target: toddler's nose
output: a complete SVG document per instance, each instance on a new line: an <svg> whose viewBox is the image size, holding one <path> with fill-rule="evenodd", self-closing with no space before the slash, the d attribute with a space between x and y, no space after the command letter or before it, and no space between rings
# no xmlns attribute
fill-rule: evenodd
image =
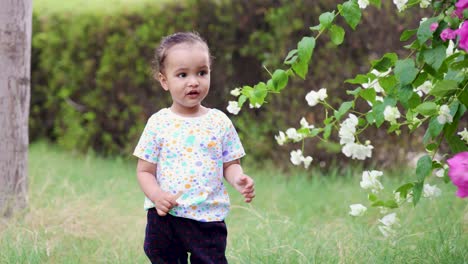
<svg viewBox="0 0 468 264"><path fill-rule="evenodd" d="M195 77L190 77L188 84L188 85L193 87L194 85L195 87L199 85L199 82L197 78Z"/></svg>

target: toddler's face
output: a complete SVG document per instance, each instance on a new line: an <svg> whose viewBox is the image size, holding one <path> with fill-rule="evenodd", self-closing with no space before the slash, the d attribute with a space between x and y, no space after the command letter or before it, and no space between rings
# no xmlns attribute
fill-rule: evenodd
<svg viewBox="0 0 468 264"><path fill-rule="evenodd" d="M202 101L208 93L210 84L210 64L209 53L206 47L200 43L181 43L170 48L167 53L164 65L164 72L159 74L160 82L164 89L170 92L173 102L173 110L182 113L195 113L198 111Z"/></svg>

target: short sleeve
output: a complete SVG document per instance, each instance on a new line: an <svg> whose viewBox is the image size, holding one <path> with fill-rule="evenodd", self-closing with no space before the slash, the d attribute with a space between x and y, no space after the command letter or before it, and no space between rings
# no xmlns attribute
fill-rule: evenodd
<svg viewBox="0 0 468 264"><path fill-rule="evenodd" d="M229 162L240 158L244 156L245 156L245 152L235 128L231 121L227 118L227 123L226 128L223 139L222 153L223 159L223 163Z"/></svg>
<svg viewBox="0 0 468 264"><path fill-rule="evenodd" d="M148 121L141 136L137 145L133 153L133 155L141 159L149 162L155 164L158 162L160 149L159 143L156 131L157 131L156 127L157 123L155 115L153 115Z"/></svg>

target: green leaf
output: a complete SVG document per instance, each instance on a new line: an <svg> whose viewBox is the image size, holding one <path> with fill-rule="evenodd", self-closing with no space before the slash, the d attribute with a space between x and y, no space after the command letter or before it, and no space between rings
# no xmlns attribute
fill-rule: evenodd
<svg viewBox="0 0 468 264"><path fill-rule="evenodd" d="M369 111L366 115L366 120L369 124L373 124L376 120L375 119L375 113L373 111Z"/></svg>
<svg viewBox="0 0 468 264"><path fill-rule="evenodd" d="M341 27L336 25L332 25L330 29L330 37L332 41L335 45L339 45L343 43L344 39L345 33L344 29Z"/></svg>
<svg viewBox="0 0 468 264"><path fill-rule="evenodd" d="M331 116L327 118L322 122L326 125L327 125L331 123L334 119L334 118L335 117Z"/></svg>
<svg viewBox="0 0 468 264"><path fill-rule="evenodd" d="M312 55L314 47L315 47L315 39L312 37L303 37L301 41L298 44L298 50L297 52L298 60L295 61L292 66L293 69L296 74L303 79L305 79L305 77L308 71L308 65Z"/></svg>
<svg viewBox="0 0 468 264"><path fill-rule="evenodd" d="M252 96L253 92L254 89L252 87L248 86L243 86L241 92L243 95L249 98Z"/></svg>
<svg viewBox="0 0 468 264"><path fill-rule="evenodd" d="M324 140L326 140L330 137L331 133L333 127L332 124L327 124L329 125L326 125L324 129L323 136Z"/></svg>
<svg viewBox="0 0 468 264"><path fill-rule="evenodd" d="M447 95L451 94L457 90L458 86L456 81L452 80L443 80L438 82L434 85L434 86L429 92L429 94L439 97L443 97Z"/></svg>
<svg viewBox="0 0 468 264"><path fill-rule="evenodd" d="M288 77L287 73L284 70L278 69L273 73L272 79L274 88L274 91L278 92L285 88L288 82Z"/></svg>
<svg viewBox="0 0 468 264"><path fill-rule="evenodd" d="M354 90L348 90L347 89L346 94L353 95L355 97L357 97L362 89L363 88L359 87Z"/></svg>
<svg viewBox="0 0 468 264"><path fill-rule="evenodd" d="M326 13L322 13L319 17L319 20L321 25L321 29L325 28L326 29L330 27L335 17L334 12L324 12Z"/></svg>
<svg viewBox="0 0 468 264"><path fill-rule="evenodd" d="M415 207L419 201L421 197L423 188L424 182L417 182L413 187L413 203Z"/></svg>
<svg viewBox="0 0 468 264"><path fill-rule="evenodd" d="M239 107L242 107L245 102L246 102L247 98L247 96L246 96L242 94L242 95L239 96L238 103Z"/></svg>
<svg viewBox="0 0 468 264"><path fill-rule="evenodd" d="M312 31L320 31L322 29L322 25L320 24L315 26L310 27L308 28Z"/></svg>
<svg viewBox="0 0 468 264"><path fill-rule="evenodd" d="M391 75L392 76L387 76L379 79L379 83L386 93L390 95L395 93L397 86L397 80L395 76Z"/></svg>
<svg viewBox="0 0 468 264"><path fill-rule="evenodd" d="M383 124L384 120L384 116L383 113L386 106L385 104L380 102L376 102L373 106L373 110L372 111L374 114L374 116L373 116L375 120L376 126L379 127Z"/></svg>
<svg viewBox="0 0 468 264"><path fill-rule="evenodd" d="M354 101L349 101L347 102L343 102L338 110L339 111L335 111L334 115L336 119L336 120L340 120L343 115L350 109L354 106Z"/></svg>
<svg viewBox="0 0 468 264"><path fill-rule="evenodd" d="M411 188L413 188L414 184L412 183L407 183L403 185L402 185L395 190L395 192L399 192L400 193L400 197L404 199L406 198L408 193Z"/></svg>
<svg viewBox="0 0 468 264"><path fill-rule="evenodd" d="M428 80L428 74L425 72L420 72L417 77L413 82L413 84L412 82L414 88L416 88L423 84L424 82Z"/></svg>
<svg viewBox="0 0 468 264"><path fill-rule="evenodd" d="M426 133L428 133L432 139L436 138L442 131L444 127L444 125L439 123L436 116L435 116L433 117L432 117L429 123L429 125Z"/></svg>
<svg viewBox="0 0 468 264"><path fill-rule="evenodd" d="M416 112L421 114L425 116L430 116L434 115L438 113L438 107L436 103L429 101L421 104L414 109Z"/></svg>
<svg viewBox="0 0 468 264"><path fill-rule="evenodd" d="M416 77L419 71L415 66L414 60L410 59L406 59L404 60L398 60L395 67L394 71L395 75L400 82L402 86L404 85L411 84L411 83Z"/></svg>
<svg viewBox="0 0 468 264"><path fill-rule="evenodd" d="M378 198L375 194L371 193L369 194L368 195L368 199L370 202L374 202L378 200Z"/></svg>
<svg viewBox="0 0 468 264"><path fill-rule="evenodd" d="M431 143L427 145L426 144L425 149L429 152L431 152L435 150L438 146L438 144L436 143Z"/></svg>
<svg viewBox="0 0 468 264"><path fill-rule="evenodd" d="M369 78L368 79L367 75L359 74L353 79L348 79L344 81L347 83L356 84L360 84L367 83Z"/></svg>
<svg viewBox="0 0 468 264"><path fill-rule="evenodd" d="M363 89L359 94L361 97L367 101L371 102L372 104L375 103L376 96L376 92L375 89L370 88L368 89Z"/></svg>
<svg viewBox="0 0 468 264"><path fill-rule="evenodd" d="M446 57L446 50L445 46L441 45L437 46L435 47L437 48L424 50L422 53L424 60L427 64L431 65L432 68L437 71L439 69L443 62Z"/></svg>
<svg viewBox="0 0 468 264"><path fill-rule="evenodd" d="M393 208L398 208L398 204L393 200L382 201L378 200L371 204L371 206L376 207L385 207L395 209Z"/></svg>
<svg viewBox="0 0 468 264"><path fill-rule="evenodd" d="M249 98L250 103L253 105L260 104L260 105L264 103L264 100L267 94L268 94L268 90L266 84L263 82L261 82L254 86L254 87L250 97Z"/></svg>
<svg viewBox="0 0 468 264"><path fill-rule="evenodd" d="M413 29L411 30L407 30L403 31L403 32L400 37L400 41L406 41L417 32L417 29Z"/></svg>
<svg viewBox="0 0 468 264"><path fill-rule="evenodd" d="M297 56L296 55L298 51L297 49L294 49L290 51L286 57L284 61L285 64L289 64L290 65L294 63L297 59Z"/></svg>
<svg viewBox="0 0 468 264"><path fill-rule="evenodd" d="M417 162L416 173L417 178L419 182L424 182L425 178L431 173L432 169L432 160L430 156L429 155L425 155L420 158L419 158Z"/></svg>
<svg viewBox="0 0 468 264"><path fill-rule="evenodd" d="M464 89L460 94L458 97L458 100L467 107L468 107L468 89Z"/></svg>
<svg viewBox="0 0 468 264"><path fill-rule="evenodd" d="M412 96L413 92L413 89L411 85L407 85L400 87L398 90L398 98L403 106L407 109L410 108L409 105L409 101Z"/></svg>
<svg viewBox="0 0 468 264"><path fill-rule="evenodd" d="M292 68L294 71L300 78L305 79L306 75L308 71L308 64L298 61L296 61L292 66Z"/></svg>
<svg viewBox="0 0 468 264"><path fill-rule="evenodd" d="M300 60L304 63L308 64L311 58L313 51L315 47L315 38L313 37L303 37L299 43L298 44L298 54L299 60Z"/></svg>
<svg viewBox="0 0 468 264"><path fill-rule="evenodd" d="M468 145L456 134L444 134L446 140L448 144L451 151L451 152L456 153L467 151L468 151Z"/></svg>
<svg viewBox="0 0 468 264"><path fill-rule="evenodd" d="M438 21L438 18L436 17L432 17L434 18L430 18L421 23L421 24L417 31L417 38L419 42L421 44L425 42L430 38L432 37L433 33L430 29L430 25Z"/></svg>
<svg viewBox="0 0 468 264"><path fill-rule="evenodd" d="M357 2L351 0L346 2L342 5L338 5L338 8L340 12L340 15L343 16L348 25L354 30L359 23L361 19L362 14Z"/></svg>
<svg viewBox="0 0 468 264"><path fill-rule="evenodd" d="M373 69L375 69L381 72L384 72L387 71L391 66L392 68L398 59L398 57L396 53L386 53L381 59L372 61L371 64Z"/></svg>

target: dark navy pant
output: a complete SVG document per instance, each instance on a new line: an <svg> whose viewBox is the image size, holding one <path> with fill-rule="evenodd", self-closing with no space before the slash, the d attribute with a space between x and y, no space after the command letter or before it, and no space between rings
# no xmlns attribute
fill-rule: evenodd
<svg viewBox="0 0 468 264"><path fill-rule="evenodd" d="M151 262L159 264L166 263L170 264L175 263L179 264L187 263L188 252L190 252L190 260L191 264L207 264L211 263L216 264L220 264L227 263L225 255L227 232L226 226L224 221L208 222L201 222L190 219L172 216L173 215L159 216L154 208L150 208L147 213L147 222L145 239L144 244L144 250Z"/></svg>

